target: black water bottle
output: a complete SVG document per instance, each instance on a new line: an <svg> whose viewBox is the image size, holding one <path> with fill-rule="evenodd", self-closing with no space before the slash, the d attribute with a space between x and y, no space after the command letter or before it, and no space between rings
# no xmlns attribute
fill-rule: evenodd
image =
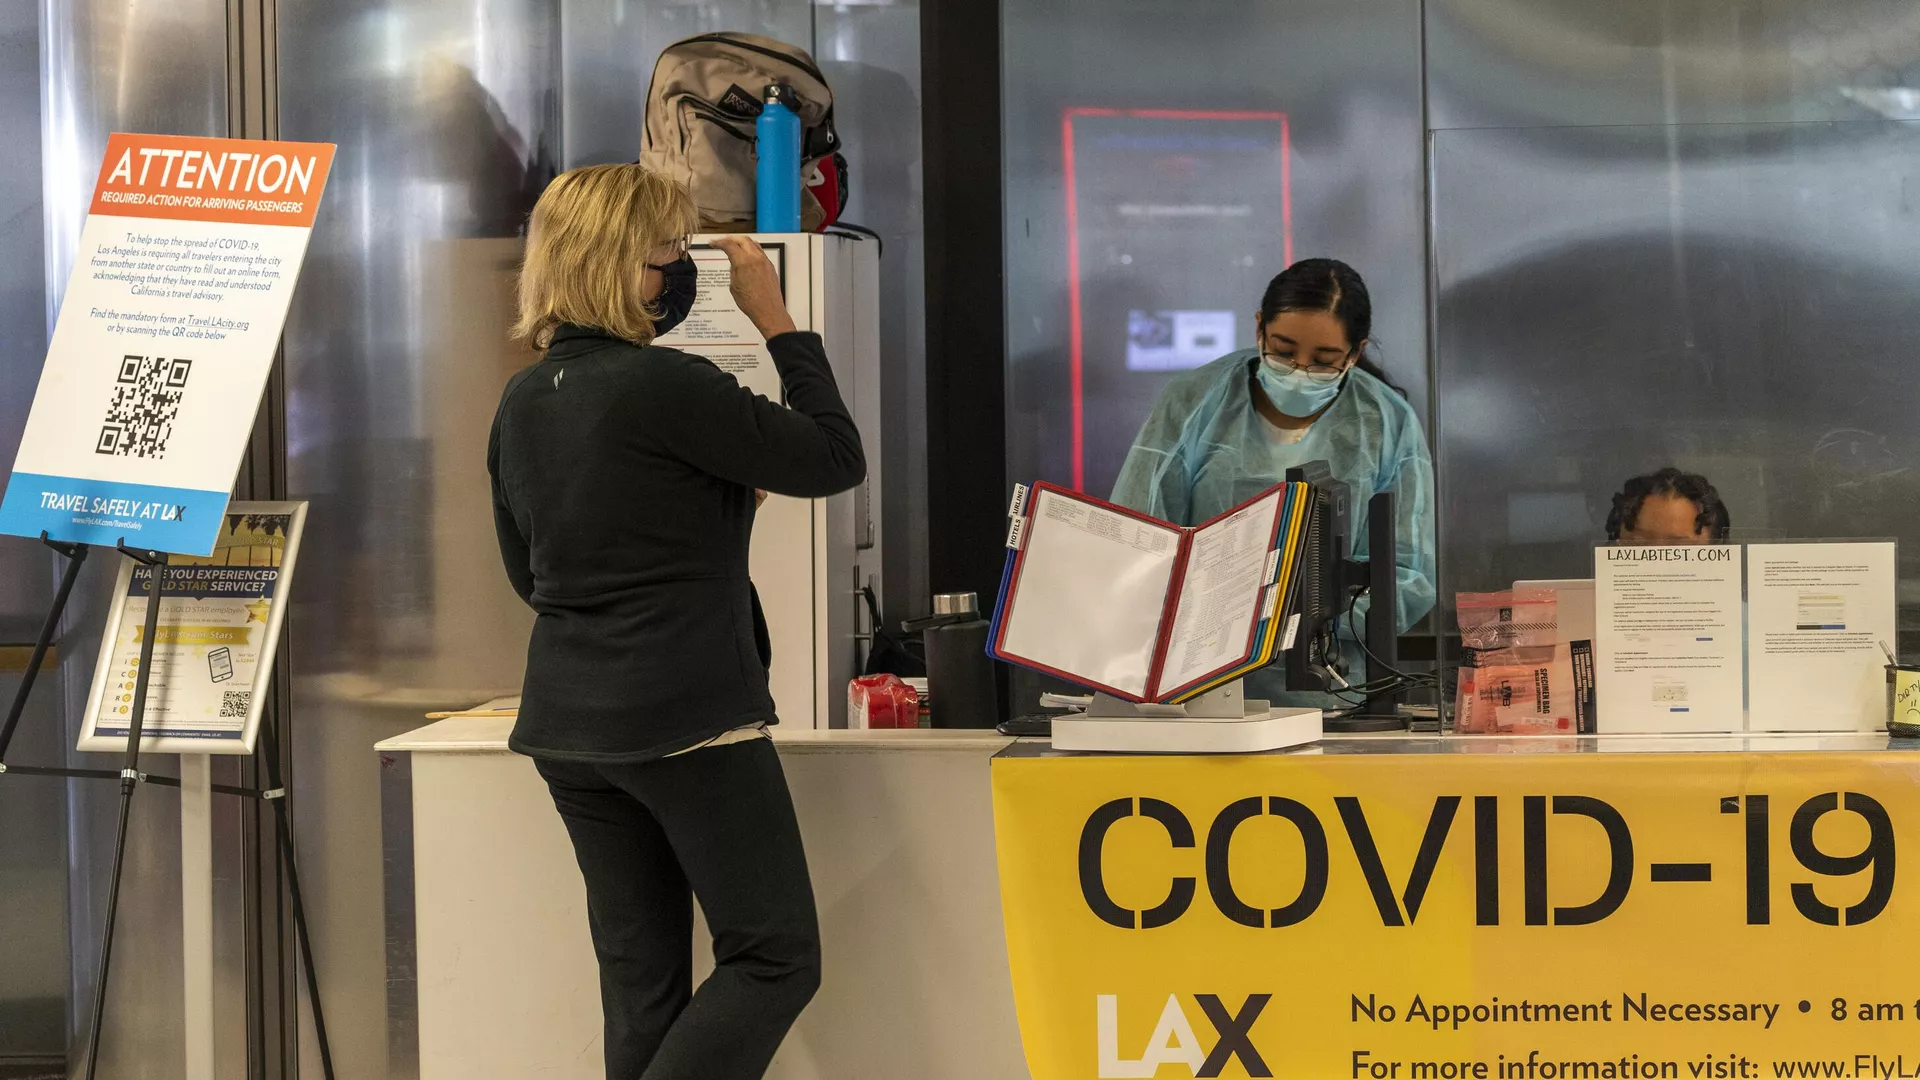
<svg viewBox="0 0 1920 1080"><path fill-rule="evenodd" d="M1000 720L997 688L992 663L987 651L990 623L980 616L976 593L936 594L933 617L923 629L932 726L936 728L994 728Z"/></svg>

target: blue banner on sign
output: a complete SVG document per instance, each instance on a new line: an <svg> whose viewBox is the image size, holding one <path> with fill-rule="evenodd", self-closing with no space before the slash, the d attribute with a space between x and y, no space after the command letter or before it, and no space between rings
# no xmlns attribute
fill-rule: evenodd
<svg viewBox="0 0 1920 1080"><path fill-rule="evenodd" d="M154 732L151 728L147 728L144 733L151 737L164 737L170 739L194 739L216 741L233 741L242 739L244 734L240 729L218 731L183 729L178 730L170 728L158 733ZM97 738L124 738L130 733L126 726L115 727L105 723L94 728L93 735Z"/></svg>
<svg viewBox="0 0 1920 1080"><path fill-rule="evenodd" d="M0 533L37 537L44 531L50 539L110 547L123 540L130 546L178 554L211 555L230 493L223 491L207 491L15 472L0 503Z"/></svg>

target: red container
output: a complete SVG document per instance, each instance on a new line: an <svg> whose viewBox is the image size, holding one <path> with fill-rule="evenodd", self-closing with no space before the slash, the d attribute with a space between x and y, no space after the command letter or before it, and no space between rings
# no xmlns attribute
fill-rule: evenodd
<svg viewBox="0 0 1920 1080"><path fill-rule="evenodd" d="M919 726L920 701L916 691L896 675L886 674L857 677L850 682L848 693L848 727L855 729L884 729L915 728Z"/></svg>

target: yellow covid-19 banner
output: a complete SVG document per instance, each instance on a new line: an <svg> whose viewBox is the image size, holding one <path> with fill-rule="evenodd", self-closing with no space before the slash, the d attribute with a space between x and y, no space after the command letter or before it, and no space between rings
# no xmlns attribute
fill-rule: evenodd
<svg viewBox="0 0 1920 1080"><path fill-rule="evenodd" d="M1607 1078L1920 1077L1920 882L1901 879L1920 826L1920 753L1730 753L1003 757L993 763L993 795L1006 934L1022 1037L1033 1080L1185 1080L1189 1077L1277 1077L1304 1080L1603 1080Z"/></svg>

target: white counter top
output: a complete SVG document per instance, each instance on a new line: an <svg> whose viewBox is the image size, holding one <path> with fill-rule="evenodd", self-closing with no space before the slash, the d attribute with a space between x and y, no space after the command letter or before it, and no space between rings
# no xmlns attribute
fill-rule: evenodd
<svg viewBox="0 0 1920 1080"><path fill-rule="evenodd" d="M1920 740L1893 739L1882 733L1737 733L1731 734L1556 736L1464 736L1396 734L1332 736L1289 752L1354 755L1619 753L1920 751ZM1046 739L1017 740L988 729L822 730L777 725L770 730L782 754L963 751L992 755L1017 744L1020 756L1071 756L1051 751ZM456 716L436 722L376 744L379 751L423 753L508 753L507 740L515 719L511 716Z"/></svg>
<svg viewBox="0 0 1920 1080"><path fill-rule="evenodd" d="M823 730L776 725L771 729L775 743L783 754L895 751L970 751L991 755L1017 741L990 729L921 729ZM463 716L441 720L376 744L375 749L385 752L439 753L508 753L507 740L515 719L510 716Z"/></svg>

